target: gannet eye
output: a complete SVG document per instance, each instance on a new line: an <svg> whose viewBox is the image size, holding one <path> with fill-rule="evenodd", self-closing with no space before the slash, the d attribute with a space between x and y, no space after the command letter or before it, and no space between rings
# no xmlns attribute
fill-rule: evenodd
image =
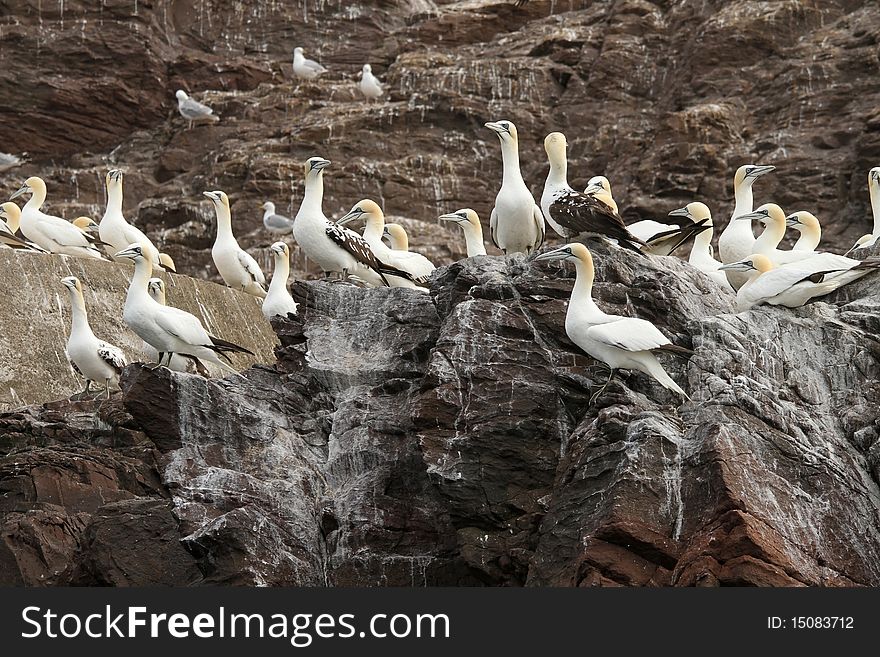
<svg viewBox="0 0 880 657"><path fill-rule="evenodd" d="M509 131L509 123L505 122L501 122L499 125L505 130Z"/></svg>
<svg viewBox="0 0 880 657"><path fill-rule="evenodd" d="M461 212L457 214L459 215L458 216L466 220L468 219L467 214L466 212Z"/></svg>

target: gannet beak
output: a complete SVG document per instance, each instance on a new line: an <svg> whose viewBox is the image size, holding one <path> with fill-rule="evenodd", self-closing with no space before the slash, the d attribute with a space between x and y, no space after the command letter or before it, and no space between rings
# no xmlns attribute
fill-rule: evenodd
<svg viewBox="0 0 880 657"><path fill-rule="evenodd" d="M219 197L216 193L207 191L206 190L203 194L203 195L214 202L215 202L219 201Z"/></svg>
<svg viewBox="0 0 880 657"><path fill-rule="evenodd" d="M726 264L719 267L719 271L723 270L725 271L729 270L736 271L746 271L754 268L751 261L740 261L737 262Z"/></svg>
<svg viewBox="0 0 880 657"><path fill-rule="evenodd" d="M502 126L500 122L488 122L483 125L500 135L503 134L510 134L509 129Z"/></svg>
<svg viewBox="0 0 880 657"><path fill-rule="evenodd" d="M871 172L871 177L873 181L880 183L880 170L875 170Z"/></svg>
<svg viewBox="0 0 880 657"><path fill-rule="evenodd" d="M23 184L14 194L11 195L9 200L13 200L24 194L29 192L30 190L27 184Z"/></svg>
<svg viewBox="0 0 880 657"><path fill-rule="evenodd" d="M444 221L450 221L459 222L466 221L459 215L454 213L450 213L439 216L439 220Z"/></svg>
<svg viewBox="0 0 880 657"><path fill-rule="evenodd" d="M139 246L135 244L124 249L116 253L114 257L120 258L124 258L133 259L137 256L141 255L141 250Z"/></svg>
<svg viewBox="0 0 880 657"><path fill-rule="evenodd" d="M344 225L361 217L364 213L357 208L352 210L342 217L335 222L338 225Z"/></svg>
<svg viewBox="0 0 880 657"><path fill-rule="evenodd" d="M542 261L564 260L571 256L571 251L566 245L548 252L546 252L535 257L535 260Z"/></svg>
<svg viewBox="0 0 880 657"><path fill-rule="evenodd" d="M390 231L386 225L384 228L383 226L383 236L391 237Z"/></svg>
<svg viewBox="0 0 880 657"><path fill-rule="evenodd" d="M765 165L763 166L757 166L753 168L749 175L749 176L753 178L757 178L771 172L775 170L776 167L771 165Z"/></svg>
<svg viewBox="0 0 880 657"><path fill-rule="evenodd" d="M688 211L687 207L683 207L672 211L668 213L668 216L682 217L691 219L692 218L689 211Z"/></svg>
<svg viewBox="0 0 880 657"><path fill-rule="evenodd" d="M800 225L800 221L796 215L789 215L786 219L786 225L789 227L794 227Z"/></svg>
<svg viewBox="0 0 880 657"><path fill-rule="evenodd" d="M319 159L321 160L316 160L312 162L310 166L311 170L318 170L318 171L322 170L331 164L330 160L323 159Z"/></svg>
<svg viewBox="0 0 880 657"><path fill-rule="evenodd" d="M591 195L600 192L605 191L601 184L593 184L588 186L584 191L585 194Z"/></svg>
<svg viewBox="0 0 880 657"><path fill-rule="evenodd" d="M734 220L749 220L762 219L769 215L763 212L757 211L752 212L748 213L734 217Z"/></svg>

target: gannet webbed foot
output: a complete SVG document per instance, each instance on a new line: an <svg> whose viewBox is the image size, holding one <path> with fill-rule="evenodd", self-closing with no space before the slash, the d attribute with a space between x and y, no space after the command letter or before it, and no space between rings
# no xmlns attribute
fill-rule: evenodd
<svg viewBox="0 0 880 657"><path fill-rule="evenodd" d="M608 377L603 386L596 392L592 395L589 401L591 407L607 388L611 381L614 373L614 369L607 366L604 368L608 370Z"/></svg>

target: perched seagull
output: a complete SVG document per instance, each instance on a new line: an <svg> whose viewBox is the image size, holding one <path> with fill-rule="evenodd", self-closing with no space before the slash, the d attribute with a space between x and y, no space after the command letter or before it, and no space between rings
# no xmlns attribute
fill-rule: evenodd
<svg viewBox="0 0 880 657"><path fill-rule="evenodd" d="M308 80L313 80L328 70L317 62L313 60L309 59L304 56L302 47L295 47L293 55L293 71L297 78Z"/></svg>
<svg viewBox="0 0 880 657"><path fill-rule="evenodd" d="M227 286L261 298L266 297L265 276L254 258L240 247L232 232L231 221L231 212L228 197L223 191L203 191L203 195L212 201L217 219L217 233L212 250L212 257L216 267Z"/></svg>
<svg viewBox="0 0 880 657"><path fill-rule="evenodd" d="M228 353L245 353L253 355L251 351L230 342L225 341L210 335L195 316L180 309L159 304L148 294L148 285L152 272L152 265L139 244L133 244L116 254L116 258L127 258L134 261L135 269L127 294L123 315L124 321L136 334L158 351L160 367L166 359L170 362L175 354L185 354L217 365L223 369L233 373L239 373L219 357L229 360Z"/></svg>
<svg viewBox="0 0 880 657"><path fill-rule="evenodd" d="M41 209L46 197L46 185L40 177L31 177L12 195L11 200L30 192L31 197L21 211L20 230L25 237L47 251L76 257L102 259L101 253L93 244L94 239L63 218L43 213Z"/></svg>
<svg viewBox="0 0 880 657"><path fill-rule="evenodd" d="M291 319L296 315L298 310L297 305L288 291L287 286L290 271L289 248L286 243L279 241L271 245L270 250L274 254L275 266L267 295L262 305L262 312L267 319L277 316Z"/></svg>
<svg viewBox="0 0 880 657"><path fill-rule="evenodd" d="M263 221L264 227L271 233L283 234L290 233L293 227L293 219L287 217L276 213L275 203L267 201L260 207L264 210Z"/></svg>
<svg viewBox="0 0 880 657"><path fill-rule="evenodd" d="M497 122L489 122L484 125L495 132L500 140L503 166L502 185L496 197L495 204L490 217L490 236L494 244L506 254L519 252L530 254L538 249L543 243L545 235L544 218L530 191L523 180L520 167L517 130L511 121L502 120Z"/></svg>
<svg viewBox="0 0 880 657"><path fill-rule="evenodd" d="M670 212L670 216L676 216L685 217L696 223L701 221L707 228L695 236L688 262L693 266L707 275L726 291L733 293L735 292L727 279L725 272L719 271L722 263L715 259L711 243L713 235L713 230L711 213L707 205L701 202L693 202L682 208Z"/></svg>
<svg viewBox="0 0 880 657"><path fill-rule="evenodd" d="M382 262L390 266L408 273L409 277L403 278L387 274L388 284L393 287L417 287L426 283L435 267L426 257L416 252L392 250L386 246L382 240L384 225L384 214L379 206L372 200L364 199L353 206L351 210L336 222L340 226L363 218L366 223L363 234L363 238L369 245L374 255Z"/></svg>
<svg viewBox="0 0 880 657"><path fill-rule="evenodd" d="M609 377L604 386L592 396L591 403L602 393L610 382L616 368L635 369L650 375L664 387L689 399L686 393L672 380L654 355L655 351L665 351L684 356L694 354L691 350L673 344L651 323L645 320L606 314L598 308L592 298L592 290L594 279L594 268L591 253L582 243L572 243L537 256L536 260L557 261L573 261L576 267L576 279L568 306L565 324L566 333L570 339L592 357L606 364L610 369Z"/></svg>
<svg viewBox="0 0 880 657"><path fill-rule="evenodd" d="M20 224L21 210L15 203L7 202L0 205L0 245L14 249L35 251L47 254L46 250L16 235Z"/></svg>
<svg viewBox="0 0 880 657"><path fill-rule="evenodd" d="M786 217L786 223L788 227L795 229L799 234L799 238L791 250L800 251L815 252L821 240L821 227L818 220L812 213L805 211L799 211L791 214Z"/></svg>
<svg viewBox="0 0 880 657"><path fill-rule="evenodd" d="M148 237L138 228L128 223L123 214L123 172L117 169L108 171L105 177L107 196L107 206L104 214L98 226L100 239L104 244L108 255L112 258L113 254L124 249L132 243L138 243L144 247L144 252L151 260L152 266L157 269L162 269L159 259L159 252Z"/></svg>
<svg viewBox="0 0 880 657"><path fill-rule="evenodd" d="M880 167L873 167L868 174L868 183L873 219L873 229L871 233L864 235L858 239L854 245L845 255L857 249L869 247L874 245L880 237Z"/></svg>
<svg viewBox="0 0 880 657"><path fill-rule="evenodd" d="M220 117L213 113L213 109L189 97L185 91L181 90L177 90L175 95L178 102L178 108L180 115L189 122L189 129L192 129L194 123L218 122Z"/></svg>
<svg viewBox="0 0 880 657"><path fill-rule="evenodd" d="M315 261L324 272L341 272L344 278L354 275L374 286L389 286L386 275L399 276L410 278L409 274L380 261L374 254L369 245L361 236L348 229L335 225L328 220L322 211L323 191L323 171L331 162L319 157L313 157L305 162L305 193L299 209L294 219L293 236L306 256Z"/></svg>
<svg viewBox="0 0 880 657"><path fill-rule="evenodd" d="M407 233L403 226L395 223L385 223L383 230L383 238L388 238L391 250L409 251L409 241Z"/></svg>
<svg viewBox="0 0 880 657"><path fill-rule="evenodd" d="M0 152L0 173L6 172L18 166L21 162L20 158L15 155L3 152Z"/></svg>
<svg viewBox="0 0 880 657"><path fill-rule="evenodd" d="M361 77L358 85L361 92L368 100L375 100L379 98L383 95L383 88L378 78L372 74L371 64L364 64L361 73Z"/></svg>
<svg viewBox="0 0 880 657"><path fill-rule="evenodd" d="M107 399L110 399L110 384L118 382L121 372L127 363L123 352L118 348L97 338L89 325L80 281L75 276L61 279L62 284L69 290L72 314L71 328L66 348L67 357L77 373L85 379L85 387L81 395L87 395L92 382L104 382Z"/></svg>
<svg viewBox="0 0 880 657"><path fill-rule="evenodd" d="M193 362L198 372L207 377L207 371L202 363L195 357L182 354L173 354L167 365L168 369L179 372L189 372L188 364ZM148 282L148 292L151 298L161 305L166 306L166 293L164 281L159 278L151 278ZM152 362L157 362L159 358L158 350L144 340L143 345L144 354Z"/></svg>
<svg viewBox="0 0 880 657"><path fill-rule="evenodd" d="M730 263L739 261L752 253L755 239L751 225L747 223L734 221L738 216L753 212L753 200L752 185L760 177L775 170L775 166L765 166L748 164L738 168L734 177L735 207L730 221L720 236L718 243L720 259L724 263ZM734 289L738 289L748 279L743 273L730 269L727 274L728 279Z"/></svg>
<svg viewBox="0 0 880 657"><path fill-rule="evenodd" d="M466 242L467 257L472 257L482 255L486 255L486 250L483 242L481 222L477 214L473 209L465 208L454 212L442 215L438 218L442 221L449 221L457 223L462 229L464 233Z"/></svg>
<svg viewBox="0 0 880 657"><path fill-rule="evenodd" d="M611 208L603 197L607 193L599 186L594 186L593 193L587 194L576 191L567 183L567 142L563 133L553 132L546 137L544 143L550 166L541 201L541 209L547 221L559 235L567 239L582 237L599 237L614 240L621 246L642 254L639 247L645 245L640 239L629 232L623 221L615 211Z"/></svg>
<svg viewBox="0 0 880 657"><path fill-rule="evenodd" d="M610 182L605 176L593 176L588 182L587 186L583 192L587 194L594 195L599 191L595 188L599 187L606 195L603 200L614 212L615 214L619 214L619 210L618 205L614 199L612 193Z"/></svg>
<svg viewBox="0 0 880 657"><path fill-rule="evenodd" d="M158 259L161 266L164 270L173 273L177 273L175 264L171 256L166 253L160 252Z"/></svg>

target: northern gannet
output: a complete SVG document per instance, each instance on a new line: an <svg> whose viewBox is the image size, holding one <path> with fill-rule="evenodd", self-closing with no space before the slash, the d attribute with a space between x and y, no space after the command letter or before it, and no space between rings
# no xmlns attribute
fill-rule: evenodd
<svg viewBox="0 0 880 657"><path fill-rule="evenodd" d="M231 212L228 197L223 191L203 191L203 195L213 202L217 220L217 232L211 254L216 267L227 286L261 298L266 297L265 276L254 258L240 247L232 232L231 221Z"/></svg>
<svg viewBox="0 0 880 657"><path fill-rule="evenodd" d="M308 80L313 80L328 70L317 62L313 60L309 59L304 56L302 47L295 47L293 54L293 71L297 78Z"/></svg>
<svg viewBox="0 0 880 657"><path fill-rule="evenodd" d="M847 255L856 249L869 247L875 244L880 236L880 167L873 167L868 174L868 185L873 218L873 229L871 233L864 235L858 239L854 245L846 254Z"/></svg>
<svg viewBox="0 0 880 657"><path fill-rule="evenodd" d="M374 255L382 262L390 266L408 273L410 277L406 278L388 275L388 281L391 287L418 287L426 282L436 267L424 255L414 252L393 250L386 246L382 240L384 225L384 214L379 206L372 200L364 199L353 206L351 210L336 222L340 226L353 221L364 219L366 224L363 233L363 238L369 245Z"/></svg>
<svg viewBox="0 0 880 657"><path fill-rule="evenodd" d="M616 214L619 214L619 209L617 204L613 197L610 182L606 176L593 176L588 182L587 186L584 191L584 193L595 195L597 191L596 187L600 188L608 195L602 199Z"/></svg>
<svg viewBox="0 0 880 657"><path fill-rule="evenodd" d="M567 142L563 133L556 132L548 134L544 141L544 146L550 165L541 200L541 209L547 221L559 235L567 239L582 237L600 237L615 240L619 245L642 254L639 246L645 246L641 240L629 232L623 221L603 199L603 194L608 194L599 186L594 186L594 193L587 194L576 191L567 183Z"/></svg>
<svg viewBox="0 0 880 657"><path fill-rule="evenodd" d="M132 244L126 249L116 254L116 258L127 258L134 261L135 269L127 294L123 315L124 321L137 335L156 349L159 355L159 366L166 360L170 361L174 354L185 354L217 365L223 369L237 374L237 371L218 357L229 360L228 353L245 353L253 355L251 351L230 342L225 341L210 335L194 315L176 308L159 304L149 295L148 285L152 272L152 265L139 244Z"/></svg>
<svg viewBox="0 0 880 657"><path fill-rule="evenodd" d="M18 166L21 162L20 158L16 155L3 152L0 152L0 173L6 172Z"/></svg>
<svg viewBox="0 0 880 657"><path fill-rule="evenodd" d="M47 251L35 244L31 243L15 234L19 229L21 213L20 208L15 203L7 202L0 205L0 244L6 247L22 250L29 250L46 253Z"/></svg>
<svg viewBox="0 0 880 657"><path fill-rule="evenodd" d="M566 333L570 339L592 357L606 364L610 368L609 381L593 396L594 400L608 385L615 369L634 369L650 375L664 387L688 399L687 394L670 378L654 355L654 351L665 351L687 356L693 354L691 350L673 344L651 323L645 320L606 314L598 308L592 298L592 290L594 279L594 268L591 253L582 243L572 243L537 256L536 260L559 261L573 261L576 267L576 279L567 310L565 324Z"/></svg>
<svg viewBox="0 0 880 657"><path fill-rule="evenodd" d="M394 223L385 223L383 230L383 237L388 238L391 250L409 251L409 240L405 229L401 225Z"/></svg>
<svg viewBox="0 0 880 657"><path fill-rule="evenodd" d="M71 223L85 233L94 235L99 233L99 224L89 217L85 216L81 216L75 218Z"/></svg>
<svg viewBox="0 0 880 657"><path fill-rule="evenodd" d="M152 242L140 229L128 223L123 214L123 171L116 169L108 171L105 177L105 182L107 194L107 204L105 212L98 226L98 232L101 240L106 246L108 256L112 258L115 253L124 249L130 244L135 243L141 244L144 248L144 253L149 257L154 268L162 269L159 259L159 252Z"/></svg>
<svg viewBox="0 0 880 657"><path fill-rule="evenodd" d="M798 251L802 251L815 252L821 240L821 227L818 220L812 213L805 211L799 211L791 214L786 217L786 223L788 227L795 229L799 234L799 238L791 250Z"/></svg>
<svg viewBox="0 0 880 657"><path fill-rule="evenodd" d="M505 255L519 252L530 254L537 250L543 243L545 235L545 227L544 218L531 193L522 177L519 158L517 129L513 123L506 120L489 122L484 125L495 132L500 140L503 166L502 185L497 195L490 219L490 236L493 242Z"/></svg>
<svg viewBox="0 0 880 657"><path fill-rule="evenodd" d="M438 218L442 221L451 221L457 223L462 229L465 235L467 254L468 258L481 255L486 255L486 251L482 235L482 229L480 220L476 212L472 209L468 208L464 208L453 213L444 214Z"/></svg>
<svg viewBox="0 0 880 657"><path fill-rule="evenodd" d="M271 245L270 250L274 255L275 266L267 295L262 305L262 312L267 319L277 316L285 318L293 318L297 313L297 305L290 294L287 287L290 269L289 248L286 243L279 241Z"/></svg>
<svg viewBox="0 0 880 657"><path fill-rule="evenodd" d="M213 109L189 97L185 91L181 90L177 90L175 95L178 102L178 108L180 115L189 122L189 128L191 129L194 123L198 123L215 122L219 121L219 117L213 113Z"/></svg>
<svg viewBox="0 0 880 657"><path fill-rule="evenodd" d="M70 298L72 315L71 328L66 348L67 356L77 373L83 377L86 383L81 395L87 395L92 382L104 382L107 398L110 399L110 383L117 383L122 370L127 363L123 352L118 348L97 338L89 325L80 281L75 276L61 279L62 284L68 289Z"/></svg>
<svg viewBox="0 0 880 657"><path fill-rule="evenodd" d="M375 100L379 98L383 95L383 89L381 83L376 76L372 75L371 64L364 64L362 68L360 80L358 85L361 92L368 100Z"/></svg>
<svg viewBox="0 0 880 657"><path fill-rule="evenodd" d="M738 168L734 177L735 208L731 216L731 220L720 235L718 244L720 260L724 263L738 262L753 252L753 246L755 239L751 224L733 220L740 216L752 212L753 208L753 201L752 184L760 177L774 170L775 166L765 166L748 164ZM740 272L736 271L727 271L728 279L734 289L738 289L748 278Z"/></svg>
<svg viewBox="0 0 880 657"><path fill-rule="evenodd" d="M397 270L376 258L367 242L359 235L343 227L337 226L328 220L322 211L323 189L323 171L331 162L319 157L313 157L305 162L305 193L299 209L294 219L293 236L306 256L315 261L324 272L340 272L346 279L351 273L373 286L388 286L385 274L409 277L407 273Z"/></svg>
<svg viewBox="0 0 880 657"><path fill-rule="evenodd" d="M711 234L711 219L704 218L700 220L693 219L686 209L671 212L668 217L655 220L643 220L627 225L627 229L635 236L642 240L647 246L642 248L643 252L664 256L672 254L677 248L709 229Z"/></svg>
<svg viewBox="0 0 880 657"><path fill-rule="evenodd" d="M689 257L688 262L693 266L707 275L726 291L735 292L727 279L725 272L719 271L722 263L715 259L711 243L713 235L713 230L711 213L707 205L701 202L693 202L682 208L672 211L669 215L685 217L695 222L701 222L708 227L695 236Z"/></svg>
<svg viewBox="0 0 880 657"><path fill-rule="evenodd" d="M169 254L162 252L160 252L158 257L160 265L166 271L174 273L177 273L175 264L173 260Z"/></svg>
<svg viewBox="0 0 880 657"><path fill-rule="evenodd" d="M293 226L293 219L276 213L275 203L267 201L260 207L264 210L263 221L263 225L269 232L278 234L291 233Z"/></svg>
<svg viewBox="0 0 880 657"><path fill-rule="evenodd" d="M202 363L196 357L180 354L173 354L167 365L168 369L179 372L189 372L188 364L191 362L195 364L197 370L207 377L207 373ZM164 281L159 278L150 278L148 282L148 290L150 297L160 304L166 306L166 294ZM143 340L143 351L147 358L152 362L158 362L159 356L158 351L151 345Z"/></svg>
<svg viewBox="0 0 880 657"><path fill-rule="evenodd" d="M62 218L44 213L40 209L46 198L46 185L40 177L30 177L12 196L10 200L27 193L32 195L21 211L20 230L26 238L49 252L77 257L102 259L101 254L93 244L93 239L71 223Z"/></svg>

